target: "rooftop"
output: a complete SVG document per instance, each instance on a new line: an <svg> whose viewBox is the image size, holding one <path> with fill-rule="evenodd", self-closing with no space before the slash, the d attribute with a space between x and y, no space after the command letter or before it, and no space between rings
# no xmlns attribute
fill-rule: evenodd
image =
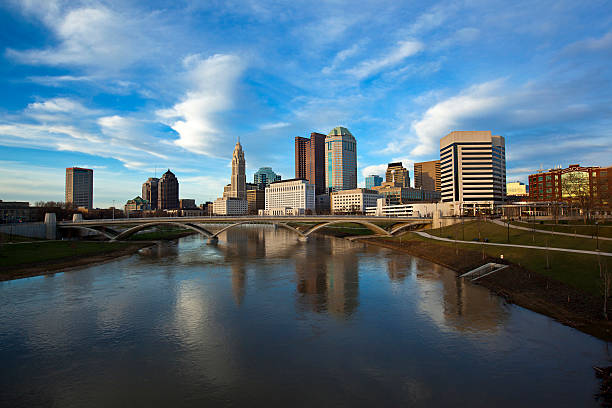
<svg viewBox="0 0 612 408"><path fill-rule="evenodd" d="M334 127L336 128L332 129L328 135L328 136L347 135L353 136L350 131L346 128L344 127Z"/></svg>

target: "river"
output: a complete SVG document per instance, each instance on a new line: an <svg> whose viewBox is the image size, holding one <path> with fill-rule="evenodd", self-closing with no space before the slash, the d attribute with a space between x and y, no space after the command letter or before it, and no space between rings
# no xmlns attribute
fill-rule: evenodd
<svg viewBox="0 0 612 408"><path fill-rule="evenodd" d="M16 407L207 406L411 406L420 407L465 406L484 407L553 406L557 407L598 406L593 396L599 388L591 365L611 363L606 343L543 316L507 303L484 288L457 279L454 272L430 262L386 249L324 236L314 236L307 242L299 242L294 233L266 226L245 226L223 233L217 246L208 245L197 235L147 248L129 257L68 272L0 283L0 406Z"/></svg>

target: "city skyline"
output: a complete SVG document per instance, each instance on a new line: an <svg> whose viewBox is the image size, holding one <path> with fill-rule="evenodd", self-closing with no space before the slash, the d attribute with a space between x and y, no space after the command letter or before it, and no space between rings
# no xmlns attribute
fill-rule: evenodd
<svg viewBox="0 0 612 408"><path fill-rule="evenodd" d="M470 4L439 2L434 4L366 3L356 11L341 5L325 5L312 12L299 3L281 6L265 2L223 5L163 8L157 3L70 2L8 2L0 6L0 18L8 33L0 41L1 77L0 168L6 176L0 183L3 201L63 200L65 167L83 167L95 170L94 196L96 208L133 198L145 179L170 167L181 177L181 194L201 202L215 200L231 172L229 153L238 136L249 153L248 176L267 165L288 179L293 173L293 145L295 136L306 137L313 132L328 133L334 126L346 126L358 137L358 186L363 188L365 175L383 174L388 162L400 161L412 172L413 163L437 159L437 140L455 130L494 130L506 139L508 180L528 182L527 175L539 169L573 164L609 166L611 154L608 106L611 99L610 73L606 61L612 46L612 33L608 24L610 13L604 3L542 2L524 7L502 3Z"/></svg>

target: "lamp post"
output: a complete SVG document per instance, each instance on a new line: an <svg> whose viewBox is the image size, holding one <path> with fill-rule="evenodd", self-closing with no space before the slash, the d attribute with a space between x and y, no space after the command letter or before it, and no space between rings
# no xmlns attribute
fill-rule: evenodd
<svg viewBox="0 0 612 408"><path fill-rule="evenodd" d="M595 222L596 230L596 249L599 250L598 232L598 221Z"/></svg>
<svg viewBox="0 0 612 408"><path fill-rule="evenodd" d="M112 200L113 204L112 211L112 218L114 221L115 217L115 212L114 214L115 206L115 200Z"/></svg>

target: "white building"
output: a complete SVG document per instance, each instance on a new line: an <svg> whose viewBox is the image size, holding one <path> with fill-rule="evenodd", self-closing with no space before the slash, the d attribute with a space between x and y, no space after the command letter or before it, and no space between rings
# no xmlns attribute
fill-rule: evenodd
<svg viewBox="0 0 612 408"><path fill-rule="evenodd" d="M297 208L284 207L280 208L274 208L262 210L261 209L258 211L258 215L263 216L298 216L305 215L305 210L302 208Z"/></svg>
<svg viewBox="0 0 612 408"><path fill-rule="evenodd" d="M365 213L366 207L376 206L377 200L381 197L377 191L361 188L339 191L331 193L331 210L333 214L344 213Z"/></svg>
<svg viewBox="0 0 612 408"><path fill-rule="evenodd" d="M454 131L442 138L440 142L441 192L443 203L452 203L455 215L467 212L473 214L479 211L492 211L494 206L502 203L506 195L506 180L505 139L501 136L493 136L490 131Z"/></svg>
<svg viewBox="0 0 612 408"><path fill-rule="evenodd" d="M309 184L307 180L301 179L290 179L271 183L265 190L265 210L284 208L288 208L315 211L315 185Z"/></svg>
<svg viewBox="0 0 612 408"><path fill-rule="evenodd" d="M233 197L223 197L218 199L214 201L213 206L213 213L216 215L243 215L248 213L248 201Z"/></svg>
<svg viewBox="0 0 612 408"><path fill-rule="evenodd" d="M386 205L385 199L383 198L377 200L376 206L366 208L366 215L375 216L389 216L426 217L428 218L433 216L435 212L442 216L449 216L453 215L453 208L451 203L412 203L408 204Z"/></svg>

